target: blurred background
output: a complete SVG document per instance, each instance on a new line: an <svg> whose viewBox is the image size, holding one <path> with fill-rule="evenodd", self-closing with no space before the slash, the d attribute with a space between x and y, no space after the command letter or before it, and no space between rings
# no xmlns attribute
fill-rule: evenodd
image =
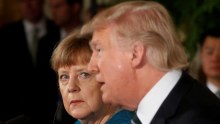
<svg viewBox="0 0 220 124"><path fill-rule="evenodd" d="M218 26L220 25L220 0L166 0L154 0L161 3L165 6L166 6L172 16L179 31L179 33L190 58L191 61L196 53L197 49L198 36L207 28ZM18 7L16 3L17 0L0 0L0 27L6 24L20 19L21 15L18 10ZM122 1L129 1L127 0L84 0L84 7L82 15L82 19L83 18L85 22L88 18L88 12L93 13L98 10L98 9L107 7ZM45 12L48 17L51 17L50 10L48 4L48 0L46 0L45 8Z"/></svg>

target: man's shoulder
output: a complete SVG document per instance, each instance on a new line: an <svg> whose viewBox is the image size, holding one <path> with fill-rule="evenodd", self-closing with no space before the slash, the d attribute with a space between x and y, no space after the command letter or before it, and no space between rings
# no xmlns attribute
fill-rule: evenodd
<svg viewBox="0 0 220 124"><path fill-rule="evenodd" d="M175 92L172 92L172 95L168 96L169 102L165 102L173 105L171 106L167 104L163 104L162 107L171 110L171 108L174 108L173 115L173 120L181 120L187 122L191 121L200 122L204 121L211 122L211 121L216 122L220 122L220 119L218 113L220 113L220 101L208 88L203 85L197 80L193 78L188 74L184 72L179 81L179 83L176 87ZM164 105L168 105L169 106L164 106Z"/></svg>
<svg viewBox="0 0 220 124"><path fill-rule="evenodd" d="M24 27L22 23L22 21L15 21L17 22L12 22L7 24L2 27L1 26L0 33L0 38L5 40L8 39L15 39L15 37L19 36L17 37L23 36L22 34L24 31Z"/></svg>
<svg viewBox="0 0 220 124"><path fill-rule="evenodd" d="M196 122L209 121L213 120L213 122L219 122L220 118L216 116L220 111L220 100L209 90L203 85L193 78L188 74L184 72L176 85L170 93L166 98L158 110L155 116L152 121L156 123L160 121L158 119L162 118L162 120L167 120L168 118L170 122L180 123Z"/></svg>
<svg viewBox="0 0 220 124"><path fill-rule="evenodd" d="M7 24L2 27L1 26L1 31L15 31L17 29L22 28L23 25L22 20L17 20L19 21L11 22Z"/></svg>
<svg viewBox="0 0 220 124"><path fill-rule="evenodd" d="M46 24L47 30L49 34L47 35L59 36L60 34L60 30L58 26L54 23L54 21L48 18L46 18Z"/></svg>
<svg viewBox="0 0 220 124"><path fill-rule="evenodd" d="M46 24L48 28L58 29L57 30L60 28L54 23L54 21L49 18L44 19L46 20Z"/></svg>

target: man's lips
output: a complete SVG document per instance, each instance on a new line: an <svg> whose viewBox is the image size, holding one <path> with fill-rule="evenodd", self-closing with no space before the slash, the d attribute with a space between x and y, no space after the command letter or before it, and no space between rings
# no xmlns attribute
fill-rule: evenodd
<svg viewBox="0 0 220 124"><path fill-rule="evenodd" d="M100 89L102 92L105 85L105 82L99 82L101 86Z"/></svg>
<svg viewBox="0 0 220 124"><path fill-rule="evenodd" d="M98 82L102 85L106 83L104 82Z"/></svg>

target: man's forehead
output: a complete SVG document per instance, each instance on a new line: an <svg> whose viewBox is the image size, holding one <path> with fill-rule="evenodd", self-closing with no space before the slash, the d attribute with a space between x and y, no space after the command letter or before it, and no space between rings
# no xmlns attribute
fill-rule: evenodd
<svg viewBox="0 0 220 124"><path fill-rule="evenodd" d="M102 33L103 35L102 31L94 31L92 37L92 39L90 41L90 45L92 45L93 46L98 44L99 42L100 37L102 37Z"/></svg>
<svg viewBox="0 0 220 124"><path fill-rule="evenodd" d="M92 47L92 48L96 46L97 45L96 41L92 40L89 42L90 47Z"/></svg>
<svg viewBox="0 0 220 124"><path fill-rule="evenodd" d="M92 38L90 42L90 46L96 46L102 44L103 41L105 41L105 42L110 40L112 36L113 32L113 29L108 27L106 27L104 28L98 29L93 31L92 36Z"/></svg>

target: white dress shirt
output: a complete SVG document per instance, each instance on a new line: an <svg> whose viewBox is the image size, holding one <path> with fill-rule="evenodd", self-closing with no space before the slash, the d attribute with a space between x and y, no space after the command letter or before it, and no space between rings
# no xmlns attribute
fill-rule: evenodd
<svg viewBox="0 0 220 124"><path fill-rule="evenodd" d="M26 36L26 40L27 38L29 48L31 48L33 40L32 42L32 40L34 33L33 35L33 30L34 28L38 28L38 38L42 38L45 34L46 35L47 30L46 27L46 20L44 19L42 19L39 23L35 24L28 22L30 21L24 20L23 22Z"/></svg>
<svg viewBox="0 0 220 124"><path fill-rule="evenodd" d="M139 119L142 123L143 124L149 124L152 120L159 108L168 95L177 83L181 76L182 72L183 71L177 70L174 70L167 72L153 87L143 98L139 104L138 107L137 111L137 115Z"/></svg>
<svg viewBox="0 0 220 124"><path fill-rule="evenodd" d="M69 34L63 29L61 29L60 32L61 40L62 40Z"/></svg>
<svg viewBox="0 0 220 124"><path fill-rule="evenodd" d="M219 88L212 83L211 82L207 82L207 86L215 95L218 91L219 90L220 90Z"/></svg>

